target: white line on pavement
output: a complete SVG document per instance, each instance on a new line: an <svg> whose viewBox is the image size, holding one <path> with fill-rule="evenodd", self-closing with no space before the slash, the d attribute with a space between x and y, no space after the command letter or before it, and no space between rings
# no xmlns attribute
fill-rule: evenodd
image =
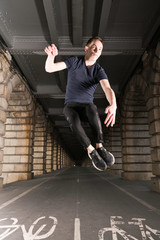
<svg viewBox="0 0 160 240"><path fill-rule="evenodd" d="M74 240L81 240L80 229L80 219L79 218L75 218L74 231Z"/></svg>
<svg viewBox="0 0 160 240"><path fill-rule="evenodd" d="M147 208L152 210L153 211L157 214L160 215L160 210L151 205L145 201L137 197L123 188L114 183L107 179L103 176L97 174L98 176L112 185L118 189L123 192L127 195L134 199L141 204Z"/></svg>
<svg viewBox="0 0 160 240"><path fill-rule="evenodd" d="M57 173L52 177L36 185L28 190L27 190L15 197L10 200L9 200L4 203L0 205L0 210L13 203L17 200L24 196L33 190L37 188L48 181L51 181L49 180L53 179L58 175L64 172L66 169L62 169L64 170Z"/></svg>
<svg viewBox="0 0 160 240"><path fill-rule="evenodd" d="M48 180L44 181L42 183L38 184L37 185L22 193L8 201L0 205L0 210L4 208L14 202L20 198L24 196L30 192L38 187L48 181Z"/></svg>

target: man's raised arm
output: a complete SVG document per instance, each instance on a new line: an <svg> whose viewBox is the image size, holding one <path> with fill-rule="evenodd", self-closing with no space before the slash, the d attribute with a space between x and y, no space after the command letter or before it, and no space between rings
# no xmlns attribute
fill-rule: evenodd
<svg viewBox="0 0 160 240"><path fill-rule="evenodd" d="M46 72L50 73L63 70L67 68L66 64L64 63L66 62L59 62L55 63L54 61L56 56L58 55L58 51L57 47L53 44L45 48L45 51L47 54L48 55L45 63L45 68Z"/></svg>
<svg viewBox="0 0 160 240"><path fill-rule="evenodd" d="M106 79L102 80L100 82L102 88L110 105L105 109L105 114L106 112L107 116L104 122L104 124L106 124L107 128L110 124L112 128L115 123L116 114L117 106L115 94L111 87L110 86L109 81Z"/></svg>

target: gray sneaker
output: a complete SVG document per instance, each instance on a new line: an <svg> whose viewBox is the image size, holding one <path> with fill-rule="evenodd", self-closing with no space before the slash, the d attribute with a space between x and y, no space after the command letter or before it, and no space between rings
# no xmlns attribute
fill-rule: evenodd
<svg viewBox="0 0 160 240"><path fill-rule="evenodd" d="M107 169L107 165L104 160L103 160L95 149L90 153L88 153L89 158L92 160L92 163L95 168L100 171L103 171Z"/></svg>
<svg viewBox="0 0 160 240"><path fill-rule="evenodd" d="M115 159L113 155L113 154L108 151L107 151L103 146L99 148L97 149L96 149L98 153L105 162L107 165L111 166L115 163Z"/></svg>

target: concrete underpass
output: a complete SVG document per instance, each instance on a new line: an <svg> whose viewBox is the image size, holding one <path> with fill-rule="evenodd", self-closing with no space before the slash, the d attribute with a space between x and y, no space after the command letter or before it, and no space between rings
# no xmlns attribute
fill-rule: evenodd
<svg viewBox="0 0 160 240"><path fill-rule="evenodd" d="M160 0L140 0L57 0L0 0L0 240L36 240L40 239L59 240L148 240L160 240L160 72ZM106 116L105 111L108 103L104 93L99 85L95 92L94 102L97 107L103 127L104 147L114 154L116 160L114 165L103 172L98 172L93 166L87 154L72 133L64 116L63 112L67 80L67 70L54 73L47 73L44 68L46 59L45 47L52 43L56 44L59 53L55 61L62 61L69 56L84 56L84 48L88 39L93 36L100 36L103 40L103 49L102 56L98 60L108 76L110 84L115 93L117 101L117 113L114 127L107 127L103 124ZM88 123L84 122L82 124L88 136L93 138L91 129Z"/></svg>

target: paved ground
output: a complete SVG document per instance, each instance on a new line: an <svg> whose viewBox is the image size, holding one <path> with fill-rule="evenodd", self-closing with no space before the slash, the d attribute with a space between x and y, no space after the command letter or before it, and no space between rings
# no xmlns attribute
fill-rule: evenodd
<svg viewBox="0 0 160 240"><path fill-rule="evenodd" d="M74 168L63 169L44 176L31 180L10 184L4 187L0 192L0 240L4 239L9 240L32 240L36 239L63 240L116 240L127 239L141 240L149 239L153 240L160 239L160 209L160 194L151 191L151 187L149 182L131 181L126 181L117 176L112 176L94 169L90 168L72 167Z"/></svg>

